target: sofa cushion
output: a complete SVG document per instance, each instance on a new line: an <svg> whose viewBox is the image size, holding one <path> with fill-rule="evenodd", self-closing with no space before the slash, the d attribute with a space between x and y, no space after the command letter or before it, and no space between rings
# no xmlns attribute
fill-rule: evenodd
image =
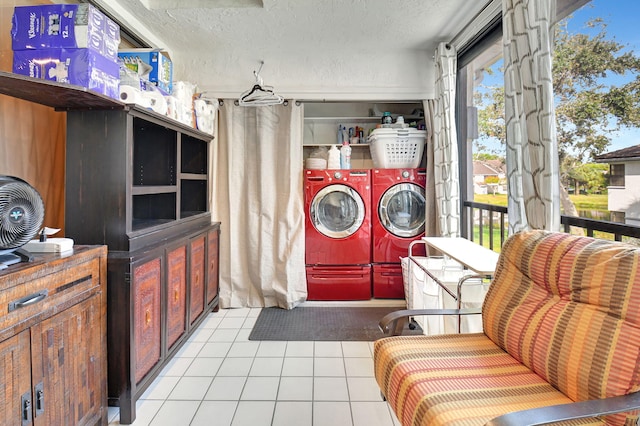
<svg viewBox="0 0 640 426"><path fill-rule="evenodd" d="M638 360L640 349L640 249L634 246L567 234L532 231L517 234L505 241L494 278L483 305L483 325L485 334L500 347L574 401L578 401L626 394L640 389L640 364Z"/></svg>
<svg viewBox="0 0 640 426"><path fill-rule="evenodd" d="M402 336L379 339L374 345L375 377L382 392L403 425L481 425L500 415L524 409L571 402L572 401L481 333L431 336ZM568 424L605 424L597 420L587 419L573 422Z"/></svg>

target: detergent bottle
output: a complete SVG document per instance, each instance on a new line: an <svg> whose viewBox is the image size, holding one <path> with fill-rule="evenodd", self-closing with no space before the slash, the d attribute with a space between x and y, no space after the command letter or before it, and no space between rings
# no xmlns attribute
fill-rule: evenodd
<svg viewBox="0 0 640 426"><path fill-rule="evenodd" d="M340 155L341 169L350 169L351 167L351 149L352 149L349 144L348 141L345 140L340 150Z"/></svg>
<svg viewBox="0 0 640 426"><path fill-rule="evenodd" d="M327 167L329 169L340 169L341 167L341 155L336 145L332 145L328 152L328 156Z"/></svg>

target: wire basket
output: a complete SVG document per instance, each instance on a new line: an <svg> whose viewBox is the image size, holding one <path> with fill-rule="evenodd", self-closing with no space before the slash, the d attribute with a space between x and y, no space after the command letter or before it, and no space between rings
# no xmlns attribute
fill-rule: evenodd
<svg viewBox="0 0 640 426"><path fill-rule="evenodd" d="M396 129L382 128L374 130L369 138L371 157L373 162L374 168L416 168L420 165L426 139L426 131L408 128Z"/></svg>

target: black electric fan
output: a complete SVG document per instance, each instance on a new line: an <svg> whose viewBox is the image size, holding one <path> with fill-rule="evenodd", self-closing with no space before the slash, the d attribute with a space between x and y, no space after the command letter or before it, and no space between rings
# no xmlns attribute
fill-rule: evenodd
<svg viewBox="0 0 640 426"><path fill-rule="evenodd" d="M39 193L25 181L17 177L0 175L0 270L12 264L32 260L31 255L25 250L21 248L38 234L44 219L44 204Z"/></svg>

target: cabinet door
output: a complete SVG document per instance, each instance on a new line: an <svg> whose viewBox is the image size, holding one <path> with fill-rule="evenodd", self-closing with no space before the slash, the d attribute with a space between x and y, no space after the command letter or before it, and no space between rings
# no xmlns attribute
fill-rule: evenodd
<svg viewBox="0 0 640 426"><path fill-rule="evenodd" d="M135 379L137 384L160 360L161 351L161 259L157 258L150 261L134 266L133 273L134 314L134 335L135 343L134 347L135 357Z"/></svg>
<svg viewBox="0 0 640 426"><path fill-rule="evenodd" d="M169 350L172 346L186 330L186 263L186 254L187 250L186 246L181 246L167 253L167 347Z"/></svg>
<svg viewBox="0 0 640 426"><path fill-rule="evenodd" d="M29 331L27 330L0 343L0 396L0 425L31 425L32 409L31 385L31 359ZM29 408L26 412L24 408Z"/></svg>
<svg viewBox="0 0 640 426"><path fill-rule="evenodd" d="M101 421L103 414L102 407L103 403L101 395L106 395L106 382L103 378L103 362L106 355L102 349L102 324L100 299L103 295L97 294L32 327L31 332L31 340L33 364L33 408L36 426L61 425L92 425Z"/></svg>
<svg viewBox="0 0 640 426"><path fill-rule="evenodd" d="M204 234L190 241L190 323L193 324L194 322L204 310L204 300L205 256L205 236Z"/></svg>
<svg viewBox="0 0 640 426"><path fill-rule="evenodd" d="M211 303L218 293L219 275L219 229L215 229L208 232L208 255L207 290L207 304Z"/></svg>

